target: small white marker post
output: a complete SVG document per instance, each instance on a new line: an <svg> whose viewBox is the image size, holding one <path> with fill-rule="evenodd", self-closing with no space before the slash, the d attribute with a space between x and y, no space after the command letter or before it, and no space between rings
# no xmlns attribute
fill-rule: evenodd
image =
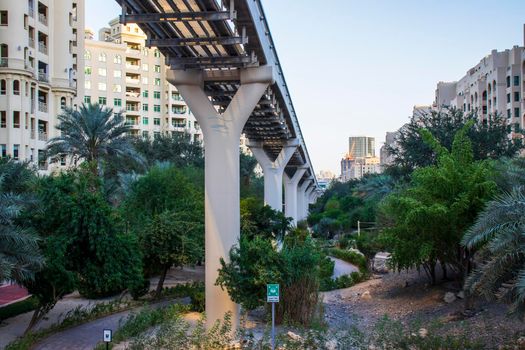
<svg viewBox="0 0 525 350"><path fill-rule="evenodd" d="M267 284L267 302L271 303L272 305L272 321L271 342L271 346L272 350L276 349L275 348L275 303L279 303L279 284Z"/></svg>
<svg viewBox="0 0 525 350"><path fill-rule="evenodd" d="M109 349L109 344L112 340L112 330L108 329L104 329L103 332L103 340L106 344L106 349Z"/></svg>

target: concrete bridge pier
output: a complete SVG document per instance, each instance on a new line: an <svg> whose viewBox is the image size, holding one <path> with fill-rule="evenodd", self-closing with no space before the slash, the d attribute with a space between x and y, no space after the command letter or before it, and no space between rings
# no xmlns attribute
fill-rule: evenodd
<svg viewBox="0 0 525 350"><path fill-rule="evenodd" d="M264 150L262 142L249 142L248 145L254 156L262 168L264 176L264 202L275 210L281 212L283 211L282 198L283 174L286 166L299 145L299 140L293 139L284 144L279 154L275 160L272 160Z"/></svg>
<svg viewBox="0 0 525 350"><path fill-rule="evenodd" d="M308 178L303 181L303 183L299 186L297 194L297 221L300 221L305 219L306 218L305 203L307 201L306 196L306 192L310 186L313 182L313 178Z"/></svg>
<svg viewBox="0 0 525 350"><path fill-rule="evenodd" d="M226 291L215 285L221 258L228 262L230 248L238 242L240 235L239 141L245 123L270 84L274 83L273 70L269 65L260 67L239 69L235 71L226 71L224 76L216 76L222 71L184 70L171 70L167 72L167 80L176 86L197 120L203 131L205 155L205 286L207 325L212 325L218 319L222 319L227 312L232 312L232 323L235 330L239 323L239 307L230 298ZM213 79L240 81L240 86L226 110L221 115L210 101L204 90L204 81Z"/></svg>
<svg viewBox="0 0 525 350"><path fill-rule="evenodd" d="M296 226L298 221L298 191L299 183L307 169L307 167L298 167L292 177L289 177L285 172L285 215L292 218L292 225Z"/></svg>

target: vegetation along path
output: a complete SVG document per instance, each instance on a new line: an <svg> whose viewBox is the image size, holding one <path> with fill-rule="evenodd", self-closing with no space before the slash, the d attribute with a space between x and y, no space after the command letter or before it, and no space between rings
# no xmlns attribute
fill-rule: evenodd
<svg viewBox="0 0 525 350"><path fill-rule="evenodd" d="M333 276L331 276L335 279L341 276L350 274L353 272L359 272L359 268L343 260L332 257L329 258L334 262L334 269Z"/></svg>

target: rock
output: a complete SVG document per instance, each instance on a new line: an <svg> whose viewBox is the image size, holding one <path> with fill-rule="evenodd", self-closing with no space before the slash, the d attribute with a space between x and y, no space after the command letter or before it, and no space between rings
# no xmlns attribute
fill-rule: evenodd
<svg viewBox="0 0 525 350"><path fill-rule="evenodd" d="M326 349L329 350L336 350L338 349L338 345L337 340L334 339L327 341L325 344Z"/></svg>
<svg viewBox="0 0 525 350"><path fill-rule="evenodd" d="M365 291L361 296L361 299L368 300L372 299L371 295L369 291Z"/></svg>
<svg viewBox="0 0 525 350"><path fill-rule="evenodd" d="M454 302L456 299L456 298L455 294L451 292L447 292L444 297L444 301L449 304Z"/></svg>
<svg viewBox="0 0 525 350"><path fill-rule="evenodd" d="M516 343L519 347L519 349L521 349L525 348L525 337L523 336L522 336L518 338Z"/></svg>
<svg viewBox="0 0 525 350"><path fill-rule="evenodd" d="M428 330L425 328L420 328L418 332L418 333L421 338L425 338L428 334Z"/></svg>
<svg viewBox="0 0 525 350"><path fill-rule="evenodd" d="M379 252L374 256L373 263L373 270L378 273L389 273L388 262L391 258L391 254L387 252Z"/></svg>
<svg viewBox="0 0 525 350"><path fill-rule="evenodd" d="M347 250L356 254L360 255L364 257L364 254L360 251L358 249L352 248L348 248Z"/></svg>
<svg viewBox="0 0 525 350"><path fill-rule="evenodd" d="M303 338L299 335L293 332L289 331L287 332L287 336L291 339L295 341L302 342L303 340Z"/></svg>
<svg viewBox="0 0 525 350"><path fill-rule="evenodd" d="M464 291L461 291L457 293L456 296L456 297L460 299L464 299L465 297Z"/></svg>

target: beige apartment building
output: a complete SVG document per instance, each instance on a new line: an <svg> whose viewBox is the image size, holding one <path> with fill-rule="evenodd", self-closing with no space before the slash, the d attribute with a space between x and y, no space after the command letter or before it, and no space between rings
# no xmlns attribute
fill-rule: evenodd
<svg viewBox="0 0 525 350"><path fill-rule="evenodd" d="M486 122L490 115L499 114L506 118L510 136L518 136L514 131L524 127L525 107L524 93L525 53L523 46L514 46L513 48L502 51L494 50L468 71L466 75L455 82L438 82L435 95L434 108L453 107L461 109L465 112L475 112L482 121Z"/></svg>
<svg viewBox="0 0 525 350"><path fill-rule="evenodd" d="M76 95L82 96L83 74L76 74L83 71L83 60L79 58L79 52L83 52L84 10L84 0L31 0L7 1L0 1L0 157L10 156L15 159L27 161L39 166L40 170L48 170L48 165L44 154L47 140L56 135L57 117L61 112L63 106L73 106L77 104Z"/></svg>
<svg viewBox="0 0 525 350"><path fill-rule="evenodd" d="M102 28L99 32L98 40L94 40L94 35L92 31L86 30L84 60L85 64L84 73L84 102L89 103L98 103L124 113L128 124L132 126L132 135L148 138L152 138L162 134L188 134L193 141L202 141L202 132L198 124L175 87L167 82L165 59L158 49L145 47L146 36L136 24L121 25L117 18L109 23L110 28Z"/></svg>
<svg viewBox="0 0 525 350"><path fill-rule="evenodd" d="M381 172L380 159L375 154L375 138L363 136L355 136L349 138L349 151L341 161L341 171L340 180L344 182L355 179L359 179L368 174L377 174Z"/></svg>

